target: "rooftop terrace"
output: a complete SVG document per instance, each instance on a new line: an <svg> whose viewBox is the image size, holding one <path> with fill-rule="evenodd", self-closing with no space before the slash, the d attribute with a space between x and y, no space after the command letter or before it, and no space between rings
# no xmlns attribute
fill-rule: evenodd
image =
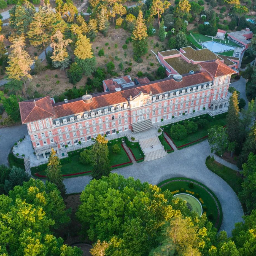
<svg viewBox="0 0 256 256"><path fill-rule="evenodd" d="M217 59L217 55L212 52L211 51L207 49L195 50L191 47L185 47L181 49L186 52L182 54L190 60L199 61L206 61L215 60Z"/></svg>

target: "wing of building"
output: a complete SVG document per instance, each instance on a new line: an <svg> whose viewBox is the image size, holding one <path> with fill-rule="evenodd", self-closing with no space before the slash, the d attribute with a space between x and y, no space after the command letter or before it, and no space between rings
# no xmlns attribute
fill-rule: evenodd
<svg viewBox="0 0 256 256"><path fill-rule="evenodd" d="M37 157L42 155L45 156L50 153L50 149L53 148L62 156L71 146L83 143L100 134L106 134L106 135L133 130L137 132L147 129L153 125L160 124L161 120L167 120L180 115L187 115L191 113L203 110L207 113L213 114L220 109L227 110L228 102L228 91L231 75L236 72L218 59L210 61L197 63L197 70L192 73L181 75L174 75L162 80L151 82L147 79L137 79L133 84L127 79L128 86L123 86L120 81L113 81L116 83L107 82L105 86L110 85L112 89L101 94L89 95L84 95L82 98L56 103L49 96L42 98L19 103L22 123L26 125ZM117 91L114 87L118 87Z"/></svg>

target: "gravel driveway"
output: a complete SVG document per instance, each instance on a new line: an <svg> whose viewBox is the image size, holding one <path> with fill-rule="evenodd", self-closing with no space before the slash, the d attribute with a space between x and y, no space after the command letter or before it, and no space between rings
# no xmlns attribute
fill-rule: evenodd
<svg viewBox="0 0 256 256"><path fill-rule="evenodd" d="M243 211L237 196L230 186L222 179L207 168L205 164L206 157L210 154L210 148L207 140L202 142L187 148L173 152L165 157L157 160L135 164L133 165L115 170L114 172L122 175L127 178L131 176L144 182L148 182L152 184L157 184L166 179L174 177L185 177L194 179L204 184L212 190L218 198L222 206L223 214L223 222L220 230L225 230L228 234L230 236L236 222L242 222ZM74 193L81 192L90 180L90 176L80 176L82 177L71 178L63 180L67 189L67 193Z"/></svg>
<svg viewBox="0 0 256 256"><path fill-rule="evenodd" d="M18 140L22 138L27 134L27 130L26 125L19 125L17 126L10 127L4 128L0 128L0 165L3 164L7 165L8 163L8 159L7 161L8 155L12 147Z"/></svg>

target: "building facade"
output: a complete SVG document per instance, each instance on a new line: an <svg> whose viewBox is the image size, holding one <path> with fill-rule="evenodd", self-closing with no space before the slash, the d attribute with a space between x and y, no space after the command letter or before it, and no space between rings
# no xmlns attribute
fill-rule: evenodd
<svg viewBox="0 0 256 256"><path fill-rule="evenodd" d="M181 115L185 115L202 110L211 113L220 109L227 109L228 103L228 91L231 75L235 72L230 68L220 61L216 61L204 62L200 63L200 71L182 76L178 75L161 80L137 85L118 91L108 92L92 95L85 95L81 98L73 100L66 100L60 103L55 103L49 96L42 98L19 103L22 123L27 125L28 132L37 157L47 157L50 153L52 147L58 152L59 156L64 156L69 149L74 145L79 145L91 140L99 134L110 134L121 133L130 130L138 132L149 128L155 124L159 124L164 120L172 119Z"/></svg>

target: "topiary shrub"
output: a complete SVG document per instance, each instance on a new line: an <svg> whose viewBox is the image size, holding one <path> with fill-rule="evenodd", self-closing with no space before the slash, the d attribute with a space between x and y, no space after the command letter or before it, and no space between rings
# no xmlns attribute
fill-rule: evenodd
<svg viewBox="0 0 256 256"><path fill-rule="evenodd" d="M182 188L181 187L180 192L184 193L182 192L185 192L185 190L186 189Z"/></svg>

